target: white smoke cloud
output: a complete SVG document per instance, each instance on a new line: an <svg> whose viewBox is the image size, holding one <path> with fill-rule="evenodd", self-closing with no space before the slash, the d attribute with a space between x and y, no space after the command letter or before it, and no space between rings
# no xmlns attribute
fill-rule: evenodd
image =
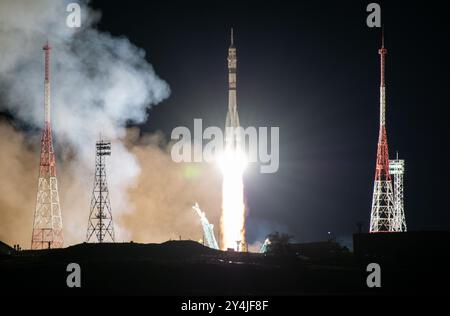
<svg viewBox="0 0 450 316"><path fill-rule="evenodd" d="M111 193L114 198L114 213L127 211L126 190L136 179L140 171L140 167L135 157L126 147L122 141L126 134L125 123L130 122L145 122L147 109L168 97L170 93L169 85L157 76L153 68L145 59L145 52L131 43L125 37L115 37L95 29L95 23L100 19L100 14L90 9L87 1L81 2L82 11L82 27L78 29L69 28L66 24L67 14L66 9L67 1L44 0L1 0L0 8L0 111L6 110L16 118L34 127L42 127L44 114L43 101L44 96L43 83L44 71L42 46L48 39L53 49L51 53L52 99L52 121L55 140L60 144L67 144L75 150L74 164L70 165L74 178L83 180L89 189L91 185L94 162L94 145L100 134L113 141L113 152L109 162L110 169L115 171L108 174ZM66 212L63 208L63 217ZM66 217L65 223L69 224Z"/></svg>

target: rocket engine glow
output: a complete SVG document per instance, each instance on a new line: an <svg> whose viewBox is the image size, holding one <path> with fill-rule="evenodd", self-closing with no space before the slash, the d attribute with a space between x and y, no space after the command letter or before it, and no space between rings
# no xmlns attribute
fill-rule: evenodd
<svg viewBox="0 0 450 316"><path fill-rule="evenodd" d="M231 44L228 51L229 89L229 99L228 110L226 120L226 128L225 149L219 160L220 166L223 174L222 197L221 236L221 248L224 250L232 248L237 251L242 251L246 244L245 237L245 211L244 192L243 175L246 165L246 158L244 152L241 147L242 142L236 130L240 126L236 100L236 73L237 65L236 50L233 39L233 31L231 28Z"/></svg>

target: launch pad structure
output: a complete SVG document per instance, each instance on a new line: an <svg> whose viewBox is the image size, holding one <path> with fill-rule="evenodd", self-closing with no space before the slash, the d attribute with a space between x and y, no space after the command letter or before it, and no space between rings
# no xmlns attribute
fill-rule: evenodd
<svg viewBox="0 0 450 316"><path fill-rule="evenodd" d="M206 214L200 208L197 202L192 207L200 218L203 230L204 238L210 248L218 250L219 248L217 241L215 237L213 227L214 229L214 225L209 223L208 219L206 218Z"/></svg>

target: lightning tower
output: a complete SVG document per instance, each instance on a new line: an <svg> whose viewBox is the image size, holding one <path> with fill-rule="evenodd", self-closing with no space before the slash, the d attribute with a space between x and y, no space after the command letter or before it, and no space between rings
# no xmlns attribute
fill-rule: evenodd
<svg viewBox="0 0 450 316"><path fill-rule="evenodd" d="M44 104L44 127L41 142L40 164L36 204L35 210L31 245L31 249L35 250L42 249L59 248L63 247L63 234L62 219L59 198L56 171L56 161L52 141L50 89L50 52L51 48L47 41L43 49L45 53Z"/></svg>
<svg viewBox="0 0 450 316"><path fill-rule="evenodd" d="M382 46L379 50L380 58L381 82L380 83L380 117L379 136L377 149L377 153L375 177L372 205L370 224L370 233L385 232L390 232L397 231L398 227L394 224L395 215L392 185L391 178L389 171L389 158L386 125L385 80L385 58L387 51L384 45L384 34L382 34Z"/></svg>
<svg viewBox="0 0 450 316"><path fill-rule="evenodd" d="M106 175L105 156L111 156L111 143L108 141L101 140L96 143L95 173L94 186L91 201L90 211L86 241L89 242L93 242L93 239L96 238L96 242L100 243L105 242L115 242L114 226L107 182Z"/></svg>
<svg viewBox="0 0 450 316"><path fill-rule="evenodd" d="M404 199L403 178L405 171L405 161L398 158L398 151L395 159L389 162L390 175L393 176L394 190L394 219L395 231L406 232L407 228L404 207Z"/></svg>

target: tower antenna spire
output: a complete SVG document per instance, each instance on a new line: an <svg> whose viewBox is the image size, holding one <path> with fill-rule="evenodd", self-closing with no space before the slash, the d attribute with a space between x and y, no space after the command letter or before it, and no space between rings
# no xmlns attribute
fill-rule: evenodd
<svg viewBox="0 0 450 316"><path fill-rule="evenodd" d="M48 41L48 39L43 47L44 53L45 54L44 61L44 90L44 102L45 122L51 123L50 122L51 111L50 90L50 53L51 47Z"/></svg>

